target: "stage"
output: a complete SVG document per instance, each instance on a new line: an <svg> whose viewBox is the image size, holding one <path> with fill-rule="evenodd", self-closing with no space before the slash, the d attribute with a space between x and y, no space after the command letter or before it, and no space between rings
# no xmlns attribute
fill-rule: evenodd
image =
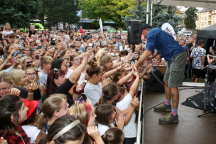
<svg viewBox="0 0 216 144"><path fill-rule="evenodd" d="M211 114L198 118L197 115L203 114L203 111L182 105L181 103L185 101L189 97L197 94L205 88L190 89L190 85L187 84L187 87L179 87L180 93L179 108L178 112L179 116L179 124L159 124L158 119L166 114L166 112L154 112L152 109L145 114L144 121L144 140L145 144L201 144L216 144L216 126L214 125L216 121L216 114ZM154 106L164 101L165 97L165 93L150 92L145 88L144 101L144 107L145 111ZM201 87L204 85L200 85Z"/></svg>

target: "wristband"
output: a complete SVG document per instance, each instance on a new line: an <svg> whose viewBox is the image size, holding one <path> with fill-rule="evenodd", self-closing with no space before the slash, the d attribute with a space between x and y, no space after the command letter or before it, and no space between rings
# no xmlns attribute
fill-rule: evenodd
<svg viewBox="0 0 216 144"><path fill-rule="evenodd" d="M33 93L29 93L27 94L32 94L33 96Z"/></svg>

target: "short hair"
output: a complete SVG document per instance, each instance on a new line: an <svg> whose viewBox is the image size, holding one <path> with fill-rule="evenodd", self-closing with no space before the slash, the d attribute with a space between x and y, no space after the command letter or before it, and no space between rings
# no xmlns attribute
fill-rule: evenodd
<svg viewBox="0 0 216 144"><path fill-rule="evenodd" d="M21 58L20 62L24 64L25 60L27 59L31 59L32 61L32 58L27 56L25 56Z"/></svg>
<svg viewBox="0 0 216 144"><path fill-rule="evenodd" d="M204 42L203 40L199 40L198 43L199 46L205 43Z"/></svg>
<svg viewBox="0 0 216 144"><path fill-rule="evenodd" d="M42 57L41 57L40 61L42 69L44 64L45 64L45 65L50 63L51 64L53 60L54 59L50 56L44 56Z"/></svg>
<svg viewBox="0 0 216 144"><path fill-rule="evenodd" d="M11 38L15 38L17 36L13 33L9 33L11 34L8 34L9 40Z"/></svg>

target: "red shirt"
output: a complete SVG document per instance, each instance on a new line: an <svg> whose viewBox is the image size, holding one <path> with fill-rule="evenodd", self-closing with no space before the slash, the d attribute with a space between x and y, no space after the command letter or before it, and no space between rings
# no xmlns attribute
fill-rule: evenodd
<svg viewBox="0 0 216 144"><path fill-rule="evenodd" d="M7 140L8 144L30 144L30 143L29 139L27 135L21 126L20 125L17 129L18 133L19 131L20 136L19 136L14 133L10 131L9 130L5 136L2 137L6 140Z"/></svg>

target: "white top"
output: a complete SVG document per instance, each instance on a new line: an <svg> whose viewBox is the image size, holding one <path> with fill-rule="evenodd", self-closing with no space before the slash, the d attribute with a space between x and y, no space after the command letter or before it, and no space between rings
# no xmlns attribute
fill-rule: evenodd
<svg viewBox="0 0 216 144"><path fill-rule="evenodd" d="M70 74L74 71L73 69L69 68L67 74L64 76L67 78L69 78Z"/></svg>
<svg viewBox="0 0 216 144"><path fill-rule="evenodd" d="M35 126L25 125L21 127L23 128L27 135L30 139L30 143L33 144L31 143L36 143L36 139L38 135L40 132L40 130Z"/></svg>
<svg viewBox="0 0 216 144"><path fill-rule="evenodd" d="M88 99L92 101L93 105L95 105L99 100L101 96L102 92L102 85L101 81L98 85L95 85L91 83L88 82L85 87L84 90L84 92Z"/></svg>
<svg viewBox="0 0 216 144"><path fill-rule="evenodd" d="M136 128L135 117L135 113L133 113L131 118L127 125L124 125L123 132L124 132L125 138L132 138L136 137ZM120 102L116 103L116 107L120 109L118 110L123 110L129 107L132 99L131 95L128 93Z"/></svg>
<svg viewBox="0 0 216 144"><path fill-rule="evenodd" d="M100 134L101 137L110 127L107 126L102 124L98 123L98 130ZM113 123L109 125L112 127L114 127Z"/></svg>
<svg viewBox="0 0 216 144"><path fill-rule="evenodd" d="M9 31L10 32L7 31L3 31L3 35L7 35L15 32L11 31L13 30Z"/></svg>

